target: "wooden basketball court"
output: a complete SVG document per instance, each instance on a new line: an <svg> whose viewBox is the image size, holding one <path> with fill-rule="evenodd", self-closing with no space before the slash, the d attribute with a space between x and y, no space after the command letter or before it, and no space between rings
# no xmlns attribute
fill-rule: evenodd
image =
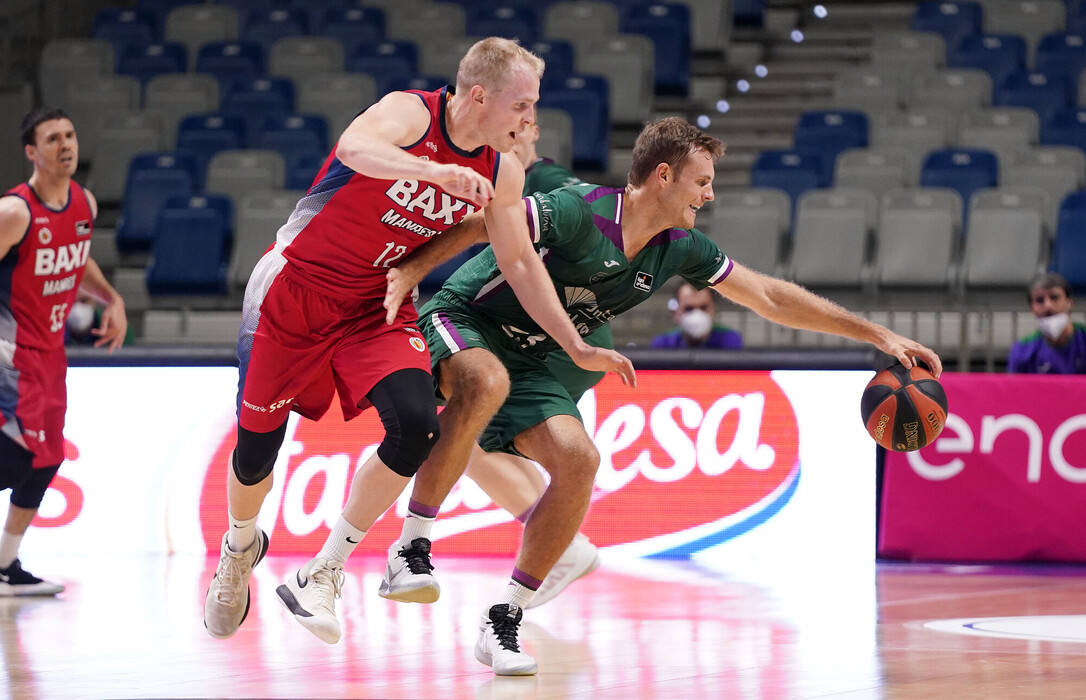
<svg viewBox="0 0 1086 700"><path fill-rule="evenodd" d="M252 613L236 636L223 642L207 636L201 621L203 597L216 560L197 557L63 558L30 555L25 564L40 575L53 574L70 586L59 599L0 599L3 688L9 698L245 697L276 698L826 698L1086 698L1086 569L1069 567L998 568L871 565L853 571L795 570L767 555L764 568L740 573L709 563L604 559L604 565L547 605L527 612L521 642L540 662L536 677L499 678L472 657L480 613L504 586L511 562L492 558L435 558L444 594L434 606L397 604L376 596L384 560L371 557L352 558L339 607L345 635L337 646L324 645L292 620L273 593L278 581L303 562L295 557L270 557L254 572ZM944 624L965 633L932 629L935 620L955 620Z"/></svg>

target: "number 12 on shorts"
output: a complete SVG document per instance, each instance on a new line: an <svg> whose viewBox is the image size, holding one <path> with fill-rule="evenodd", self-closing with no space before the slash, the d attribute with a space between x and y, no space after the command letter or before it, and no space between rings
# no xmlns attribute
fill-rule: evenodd
<svg viewBox="0 0 1086 700"><path fill-rule="evenodd" d="M388 242L382 252L373 263L373 267L381 267L388 268L395 261L404 255L406 251L406 245L398 245L394 242ZM390 252L393 255L389 256Z"/></svg>

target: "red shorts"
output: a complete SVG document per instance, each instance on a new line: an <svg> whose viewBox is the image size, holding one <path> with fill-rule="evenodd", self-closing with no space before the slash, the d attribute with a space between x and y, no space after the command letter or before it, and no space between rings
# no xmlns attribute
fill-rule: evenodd
<svg viewBox="0 0 1086 700"><path fill-rule="evenodd" d="M66 379L67 361L64 349L40 350L17 345L13 358L14 369L0 366L0 409L6 421L16 419L23 441L34 456L33 463L34 468L57 466L64 461L64 442L63 431L66 409Z"/></svg>
<svg viewBox="0 0 1086 700"><path fill-rule="evenodd" d="M402 369L419 369L430 373L430 359L427 345L415 324L418 316L413 305L405 302L393 324L387 325L381 299L331 298L296 281L281 270L269 287L257 311L245 308L238 349L240 365L238 412L240 426L254 432L269 432L282 424L289 409L316 421L327 411L335 391L339 394L344 418L349 421L370 405L365 395L383 378Z"/></svg>

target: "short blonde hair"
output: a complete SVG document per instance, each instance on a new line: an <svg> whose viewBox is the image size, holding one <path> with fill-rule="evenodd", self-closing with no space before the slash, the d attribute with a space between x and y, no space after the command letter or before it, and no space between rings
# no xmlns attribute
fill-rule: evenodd
<svg viewBox="0 0 1086 700"><path fill-rule="evenodd" d="M492 90L498 90L503 86L509 74L517 62L522 62L535 72L537 78L542 78L545 66L544 60L519 45L517 41L499 37L488 37L477 42L470 48L459 63L456 79L457 91L465 91L477 84Z"/></svg>

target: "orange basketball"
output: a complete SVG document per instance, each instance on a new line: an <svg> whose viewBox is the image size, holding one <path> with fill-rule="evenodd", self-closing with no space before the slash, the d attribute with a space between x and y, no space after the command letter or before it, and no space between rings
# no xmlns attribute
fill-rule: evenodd
<svg viewBox="0 0 1086 700"><path fill-rule="evenodd" d="M887 449L904 452L917 450L932 442L940 433L945 425L948 404L944 389L935 377L924 368L917 366L908 371L900 364L896 364L878 373L867 385L861 398L861 414L867 431L878 444Z"/></svg>

